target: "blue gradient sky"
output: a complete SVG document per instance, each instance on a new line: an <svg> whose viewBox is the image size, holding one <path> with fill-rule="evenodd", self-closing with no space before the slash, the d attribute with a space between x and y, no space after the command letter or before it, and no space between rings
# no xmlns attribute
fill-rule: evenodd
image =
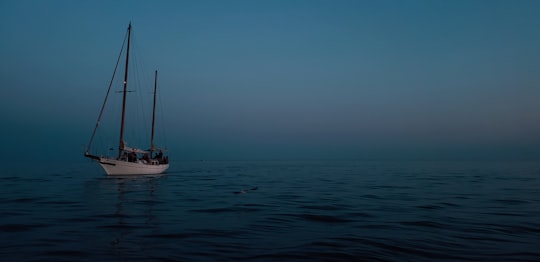
<svg viewBox="0 0 540 262"><path fill-rule="evenodd" d="M132 22L137 46L150 72L157 66L160 71L160 82L168 146L174 159L470 159L540 159L540 1L299 1L63 1L4 1L0 2L0 95L1 135L4 148L2 155L25 154L36 159L57 159L59 151L73 159L80 159L95 122L128 22Z"/></svg>

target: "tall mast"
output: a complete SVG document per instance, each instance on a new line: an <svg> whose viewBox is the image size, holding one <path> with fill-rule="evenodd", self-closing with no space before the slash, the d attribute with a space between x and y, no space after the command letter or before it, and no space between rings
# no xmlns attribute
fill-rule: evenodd
<svg viewBox="0 0 540 262"><path fill-rule="evenodd" d="M129 23L128 30L127 50L126 55L125 71L123 87L123 97L122 110L121 123L120 134L119 149L118 158L120 158L124 149L125 144L124 143L124 132L125 120L126 98L127 92L128 70L129 59L130 43L131 23Z"/></svg>
<svg viewBox="0 0 540 262"><path fill-rule="evenodd" d="M156 104L157 88L157 80L158 72L156 69L155 73L154 90L153 109L152 119L151 138L151 146L150 150L152 151L155 150L154 141L154 137L155 119Z"/></svg>

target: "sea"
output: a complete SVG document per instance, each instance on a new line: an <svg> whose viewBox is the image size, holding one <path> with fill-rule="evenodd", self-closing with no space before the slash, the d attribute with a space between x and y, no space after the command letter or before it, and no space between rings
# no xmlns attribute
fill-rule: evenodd
<svg viewBox="0 0 540 262"><path fill-rule="evenodd" d="M33 163L15 168L2 167L0 179L0 257L2 261L533 261L540 261L540 162L500 161L211 161L172 162L169 173L157 176L117 177L106 176L96 163L83 161L75 163Z"/></svg>

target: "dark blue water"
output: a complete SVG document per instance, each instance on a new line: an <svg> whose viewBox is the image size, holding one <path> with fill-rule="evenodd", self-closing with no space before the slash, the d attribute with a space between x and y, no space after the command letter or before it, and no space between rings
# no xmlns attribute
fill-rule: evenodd
<svg viewBox="0 0 540 262"><path fill-rule="evenodd" d="M341 261L352 260L375 261L540 261L540 162L357 162L174 162L168 174L156 177L114 178L105 176L96 164L88 162L63 167L59 164L39 164L16 171L2 170L0 179L0 255L3 261L185 261L270 260Z"/></svg>

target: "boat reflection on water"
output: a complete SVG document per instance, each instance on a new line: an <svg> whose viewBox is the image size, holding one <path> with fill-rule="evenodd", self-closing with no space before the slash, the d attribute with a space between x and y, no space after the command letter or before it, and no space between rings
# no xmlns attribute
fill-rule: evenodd
<svg viewBox="0 0 540 262"><path fill-rule="evenodd" d="M161 181L167 177L164 173L159 175L131 176L109 176L99 179L93 180L93 185L87 185L87 190L92 192L93 196L99 196L88 200L91 207L98 221L94 221L99 225L98 235L95 237L104 245L105 253L126 259L131 259L133 255L141 252L140 248L146 248L144 243L140 243L140 235L147 235L160 234L160 225L159 216L155 214L157 206L161 203L159 190Z"/></svg>

